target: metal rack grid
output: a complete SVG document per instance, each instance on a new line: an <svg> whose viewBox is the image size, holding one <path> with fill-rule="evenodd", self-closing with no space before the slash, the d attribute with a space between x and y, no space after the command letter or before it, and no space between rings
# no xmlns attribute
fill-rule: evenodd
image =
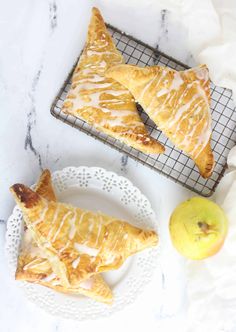
<svg viewBox="0 0 236 332"><path fill-rule="evenodd" d="M210 196L214 192L216 187L224 173L227 166L226 159L229 151L235 145L236 139L236 112L233 105L231 93L229 90L211 84L211 93L212 131L212 141L211 143L216 163L212 176L208 180L201 177L198 170L191 159L181 151L174 147L172 143L161 133L140 106L138 105L139 112L151 136L159 140L166 147L166 153L159 155L154 155L142 153L109 136L98 131L83 121L75 117L69 115L65 115L61 110L62 105L70 86L71 76L75 66L74 66L60 91L54 101L51 108L51 115L97 139L121 152L125 153L130 157L155 170L187 188L203 196ZM169 67L178 70L182 70L190 67L164 54L144 43L128 35L109 25L107 26L113 38L118 49L124 56L126 63L142 66L153 65L160 65Z"/></svg>

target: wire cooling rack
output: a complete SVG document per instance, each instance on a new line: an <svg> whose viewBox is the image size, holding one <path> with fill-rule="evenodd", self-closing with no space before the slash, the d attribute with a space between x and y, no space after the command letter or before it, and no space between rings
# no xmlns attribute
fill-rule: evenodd
<svg viewBox="0 0 236 332"><path fill-rule="evenodd" d="M161 173L191 190L206 197L212 194L224 173L227 166L226 159L229 151L235 145L236 139L236 112L233 105L231 93L229 90L211 85L211 101L212 127L213 131L211 144L216 162L214 170L212 175L208 180L201 177L198 170L191 159L181 151L174 147L172 143L161 133L140 106L138 106L141 116L150 134L165 146L166 150L165 154L158 155L144 154L133 148L129 147L117 140L98 131L83 121L70 115L65 115L61 110L62 105L71 84L71 76L75 66L74 66L52 105L51 110L52 115L66 123L78 129L112 147L147 166ZM109 25L107 26L113 38L118 49L124 56L126 63L142 66L153 65L159 65L166 66L178 70L190 68L167 55L128 35Z"/></svg>

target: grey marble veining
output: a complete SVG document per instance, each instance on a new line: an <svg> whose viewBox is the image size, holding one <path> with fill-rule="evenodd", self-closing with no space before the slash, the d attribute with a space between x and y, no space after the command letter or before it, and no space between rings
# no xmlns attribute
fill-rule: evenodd
<svg viewBox="0 0 236 332"><path fill-rule="evenodd" d="M34 147L32 135L31 133L34 128L36 125L36 112L35 97L35 93L40 77L43 66L41 64L40 68L37 72L33 80L29 94L30 103L29 106L29 110L27 114L27 128L24 147L25 150L30 150L34 155L38 161L38 162L40 169L43 169L42 164L42 159L39 151L37 151L35 145Z"/></svg>
<svg viewBox="0 0 236 332"><path fill-rule="evenodd" d="M51 31L53 32L53 31L57 26L57 1L55 0L54 1L50 1L49 4L49 15Z"/></svg>

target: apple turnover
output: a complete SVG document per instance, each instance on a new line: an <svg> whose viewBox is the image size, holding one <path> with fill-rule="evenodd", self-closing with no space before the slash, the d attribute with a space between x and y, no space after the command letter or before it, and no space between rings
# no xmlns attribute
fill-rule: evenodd
<svg viewBox="0 0 236 332"><path fill-rule="evenodd" d="M30 230L26 225L22 240L20 253L18 259L15 277L16 279L35 283L48 287L60 292L85 295L94 299L95 300L106 303L112 303L113 298L112 293L109 287L105 282L102 276L99 274L92 276L87 280L80 283L78 287L67 287L63 286L58 276L54 273L50 263L43 249L38 247L37 243L34 240ZM44 170L36 186L36 192L49 201L56 201L56 197L52 186L50 170ZM73 262L73 268L78 268L79 260Z"/></svg>
<svg viewBox="0 0 236 332"><path fill-rule="evenodd" d="M214 159L210 144L211 133L210 94L210 81L207 67L204 65L191 69L179 72L166 67L157 66L141 68L130 65L117 65L107 70L106 77L116 80L130 91L137 102L139 102L145 111L156 124L177 147L187 153L193 160L199 169L200 173L204 178L208 178L212 173L214 165Z"/></svg>
<svg viewBox="0 0 236 332"><path fill-rule="evenodd" d="M95 274L112 269L118 269L129 256L142 250L156 245L158 241L158 236L154 231L141 229L133 226L124 221L100 213L96 213L78 208L69 205L47 200L34 191L21 184L14 184L11 189L17 203L22 208L27 225L33 234L38 245L45 253L52 267L55 274L60 277L61 284L66 288L77 287L85 280Z"/></svg>
<svg viewBox="0 0 236 332"><path fill-rule="evenodd" d="M138 113L134 99L128 90L120 85L118 82L104 76L105 71L110 67L119 64L123 62L123 57L116 48L102 18L101 14L97 8L93 8L91 20L88 30L87 41L79 61L73 73L71 87L65 100L62 107L63 112L79 118L83 120L98 130L115 138L145 153L160 153L164 152L164 147L154 139L150 137Z"/></svg>

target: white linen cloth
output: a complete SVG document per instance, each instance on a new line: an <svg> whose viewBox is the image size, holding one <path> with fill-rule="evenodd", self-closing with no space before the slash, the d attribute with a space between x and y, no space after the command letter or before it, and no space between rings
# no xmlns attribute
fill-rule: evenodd
<svg viewBox="0 0 236 332"><path fill-rule="evenodd" d="M224 210L228 216L229 226L228 233L223 247L216 255L202 261L189 261L187 264L188 282L187 286L188 304L188 332L200 332L211 331L218 332L223 331L232 332L236 331L236 146L231 151L228 157L229 172L224 177L219 185L213 198Z"/></svg>
<svg viewBox="0 0 236 332"><path fill-rule="evenodd" d="M236 146L231 151L228 157L229 172L222 180L218 187L214 197L215 201L224 209L228 217L229 223L229 228L227 237L224 245L220 252L214 256L203 261L198 262L192 261L187 264L188 282L187 288L188 302L188 326L187 330L190 332L207 332L211 331L218 332L223 331L232 332L236 332ZM183 23L186 27L188 31L189 47L196 61L200 63L206 63L209 69L211 80L217 85L231 89L233 92L234 102L236 102L236 0L183 0L178 2L178 9ZM173 2L176 6L176 1L172 2L169 9L173 6ZM164 1L165 5L169 1Z"/></svg>
<svg viewBox="0 0 236 332"><path fill-rule="evenodd" d="M220 86L233 90L234 100L236 104L236 1L234 0L176 0L167 0L161 1L159 0L163 7L167 7L170 10L179 12L179 16L188 31L188 37L189 47L195 59L199 63L206 63L210 72L210 77L214 84Z"/></svg>
<svg viewBox="0 0 236 332"><path fill-rule="evenodd" d="M234 101L236 101L236 0L197 0L183 0L180 11L182 15L182 20L188 31L189 46L197 62L207 64L210 72L211 79L216 85L228 88L233 91Z"/></svg>

